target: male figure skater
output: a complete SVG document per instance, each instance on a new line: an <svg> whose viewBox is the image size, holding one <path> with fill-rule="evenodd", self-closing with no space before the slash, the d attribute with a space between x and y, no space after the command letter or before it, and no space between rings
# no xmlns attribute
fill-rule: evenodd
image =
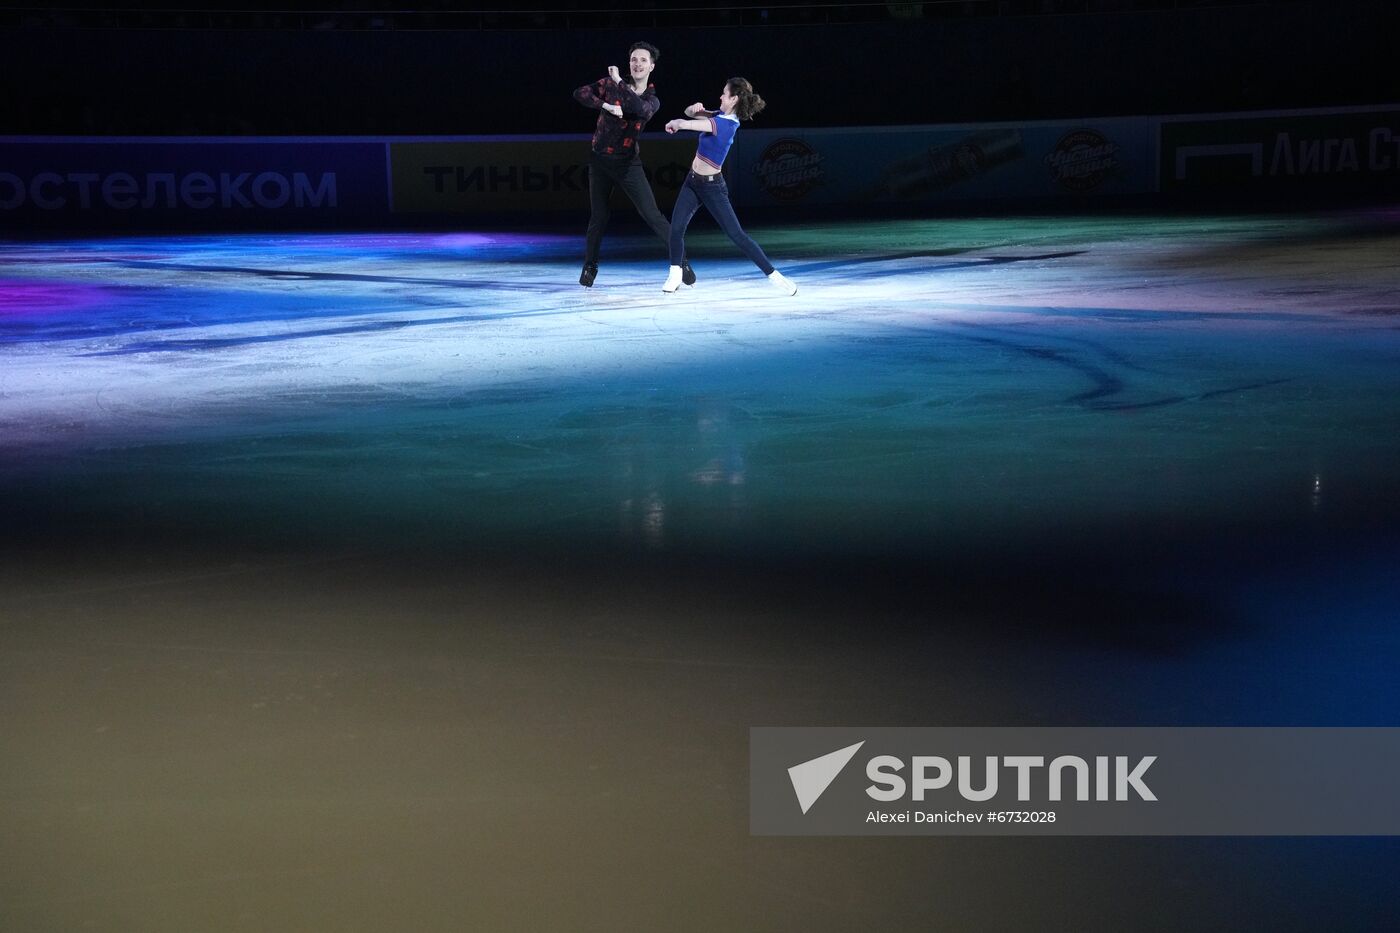
<svg viewBox="0 0 1400 933"><path fill-rule="evenodd" d="M587 230L585 259L579 281L582 286L591 287L596 277L599 248L610 214L609 200L614 188L621 187L658 238L669 247L670 224L658 208L639 155L638 135L661 106L653 84L649 80L659 57L659 50L648 42L635 42L629 50L629 80L622 79L616 66L609 66L607 77L576 89L573 96L580 104L600 111L592 141L589 163L590 218ZM684 285L693 285L696 277L687 260L681 258Z"/></svg>

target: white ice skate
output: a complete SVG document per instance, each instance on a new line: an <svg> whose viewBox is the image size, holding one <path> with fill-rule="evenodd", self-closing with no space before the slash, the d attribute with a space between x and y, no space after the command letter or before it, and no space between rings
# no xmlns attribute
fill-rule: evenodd
<svg viewBox="0 0 1400 933"><path fill-rule="evenodd" d="M779 272L775 270L766 277L775 287L789 296L794 296L797 292L798 288L797 284L786 278Z"/></svg>

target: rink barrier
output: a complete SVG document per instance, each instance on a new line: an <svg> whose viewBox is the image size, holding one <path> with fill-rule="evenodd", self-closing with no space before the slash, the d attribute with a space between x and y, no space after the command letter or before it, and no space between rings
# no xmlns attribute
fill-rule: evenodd
<svg viewBox="0 0 1400 933"><path fill-rule="evenodd" d="M798 215L809 209L869 211L966 203L1092 204L1099 200L1157 202L1222 195L1282 199L1300 195L1390 195L1400 191L1400 105L1271 112L928 126L780 129L744 128L724 167L735 206ZM587 138L576 134L543 136L190 138L8 137L0 145L0 222L9 230L120 226L247 227L321 227L558 214L588 209ZM662 209L669 209L689 167L695 136L648 133L641 138L643 162Z"/></svg>

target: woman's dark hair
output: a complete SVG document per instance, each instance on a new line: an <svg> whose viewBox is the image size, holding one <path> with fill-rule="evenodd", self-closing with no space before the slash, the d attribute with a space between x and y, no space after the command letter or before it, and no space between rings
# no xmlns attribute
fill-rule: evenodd
<svg viewBox="0 0 1400 933"><path fill-rule="evenodd" d="M659 63L659 50L653 44L643 41L637 41L628 50L629 57L635 50L642 49L648 51L653 65Z"/></svg>
<svg viewBox="0 0 1400 933"><path fill-rule="evenodd" d="M730 95L739 97L734 111L740 120L749 120L764 109L766 103L754 90L753 86L748 80L741 77L730 78L726 85Z"/></svg>

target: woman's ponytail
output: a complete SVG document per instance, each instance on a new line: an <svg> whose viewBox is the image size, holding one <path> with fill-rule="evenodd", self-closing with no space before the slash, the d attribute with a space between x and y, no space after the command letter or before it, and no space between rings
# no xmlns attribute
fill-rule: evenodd
<svg viewBox="0 0 1400 933"><path fill-rule="evenodd" d="M730 79L727 83L729 93L739 99L734 111L740 120L750 120L765 108L766 103L754 90L753 85L746 79L738 77Z"/></svg>

